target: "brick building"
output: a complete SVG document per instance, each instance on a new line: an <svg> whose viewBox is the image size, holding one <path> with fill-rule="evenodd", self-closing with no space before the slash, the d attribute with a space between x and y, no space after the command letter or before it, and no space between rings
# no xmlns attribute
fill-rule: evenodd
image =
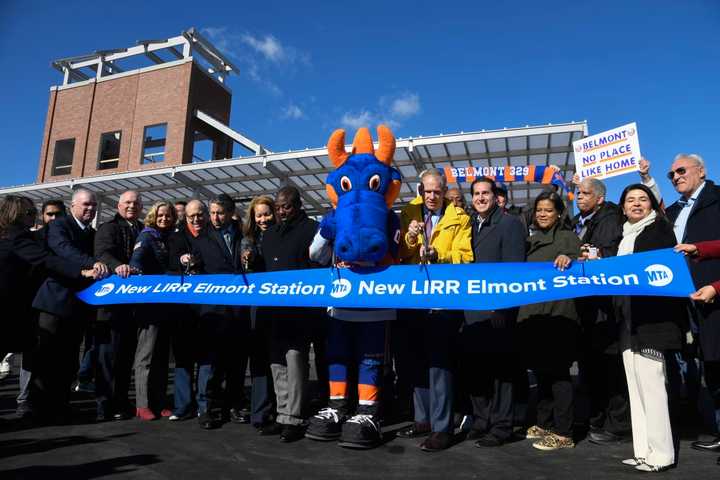
<svg viewBox="0 0 720 480"><path fill-rule="evenodd" d="M37 179L39 183L67 179L185 164L201 161L232 158L234 141L259 154L261 148L230 129L231 92L224 82L226 75L236 71L232 63L193 28L176 37L165 40L139 42L133 47L58 60L52 65L64 74L63 85L51 87Z"/></svg>

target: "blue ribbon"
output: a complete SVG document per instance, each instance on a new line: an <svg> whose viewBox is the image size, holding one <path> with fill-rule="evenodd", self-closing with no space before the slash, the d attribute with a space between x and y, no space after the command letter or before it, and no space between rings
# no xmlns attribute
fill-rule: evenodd
<svg viewBox="0 0 720 480"><path fill-rule="evenodd" d="M687 297L694 289L686 259L671 249L665 249L625 256L585 262L574 262L569 269L561 272L546 262L512 263L480 263L456 265L404 265L356 270L330 268L233 275L197 275L184 277L165 275L132 276L126 279L113 276L97 282L76 295L90 305L150 303L166 303L305 307L455 309L466 310L490 310L563 299L599 295L638 295Z"/></svg>

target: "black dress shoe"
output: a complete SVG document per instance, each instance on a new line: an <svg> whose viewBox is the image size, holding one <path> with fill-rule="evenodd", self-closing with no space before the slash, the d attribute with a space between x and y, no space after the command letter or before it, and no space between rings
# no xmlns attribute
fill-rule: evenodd
<svg viewBox="0 0 720 480"><path fill-rule="evenodd" d="M698 441L692 442L691 447L694 449L702 451L720 452L720 437L718 437L713 440L709 441Z"/></svg>
<svg viewBox="0 0 720 480"><path fill-rule="evenodd" d="M417 438L426 436L431 433L431 429L430 424L426 423L420 423L416 422L411 425L396 432L396 436L400 438Z"/></svg>
<svg viewBox="0 0 720 480"><path fill-rule="evenodd" d="M490 433L489 433L477 439L477 440L474 444L475 446L480 448L487 447L497 447L502 446L505 442L501 439Z"/></svg>
<svg viewBox="0 0 720 480"><path fill-rule="evenodd" d="M260 427L257 432L262 436L267 436L278 435L282 433L283 429L283 425L279 424L280 423L273 422Z"/></svg>
<svg viewBox="0 0 720 480"><path fill-rule="evenodd" d="M304 438L305 432L305 427L301 425L284 425L280 437L280 442L288 443L296 441Z"/></svg>
<svg viewBox="0 0 720 480"><path fill-rule="evenodd" d="M442 432L432 432L430 436L421 443L420 447L423 451L428 452L435 452L443 450L449 448L452 444L453 437L450 433Z"/></svg>
<svg viewBox="0 0 720 480"><path fill-rule="evenodd" d="M465 438L467 440L477 440L487 435L487 432L472 428L467 434Z"/></svg>
<svg viewBox="0 0 720 480"><path fill-rule="evenodd" d="M616 434L605 430L595 430L589 432L587 438L589 442L598 445L610 445L622 443L629 441L631 437Z"/></svg>
<svg viewBox="0 0 720 480"><path fill-rule="evenodd" d="M250 423L250 419L249 415L242 411L234 408L229 410L229 420L233 423L242 424L246 424Z"/></svg>
<svg viewBox="0 0 720 480"><path fill-rule="evenodd" d="M219 423L216 419L212 417L212 415L206 412L198 416L198 422L201 428L206 430L210 430L215 429L219 427Z"/></svg>

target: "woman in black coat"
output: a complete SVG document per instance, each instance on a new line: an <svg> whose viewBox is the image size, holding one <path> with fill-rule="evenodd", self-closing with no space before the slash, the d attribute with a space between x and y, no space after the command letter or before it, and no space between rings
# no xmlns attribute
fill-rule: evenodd
<svg viewBox="0 0 720 480"><path fill-rule="evenodd" d="M622 326L621 344L630 400L634 458L622 461L627 465L633 466L640 471L655 472L670 468L675 462L674 449L666 389L665 352L681 349L682 343L682 326L686 321L685 299L636 296L636 297L615 297L615 309ZM623 226L623 237L618 250L618 256L658 249L673 247L677 243L672 224L665 217L652 191L642 184L634 184L625 188L621 196L620 203L627 220Z"/></svg>
<svg viewBox="0 0 720 480"><path fill-rule="evenodd" d="M275 398L270 369L270 319L267 314L267 309L253 307L251 311L251 338L249 355L252 384L250 420L255 427L260 429L272 424L272 419L275 409ZM243 267L248 273L265 271L265 262L262 250L262 242L264 234L275 222L275 204L272 198L268 196L260 196L253 198L248 208L243 226L243 236L241 244Z"/></svg>
<svg viewBox="0 0 720 480"><path fill-rule="evenodd" d="M82 266L53 255L34 239L30 229L34 224L38 212L32 201L26 197L9 195L0 200L0 303L3 307L4 317L1 323L3 333L0 337L0 358L4 357L6 353L27 351L35 344L35 337L32 319L33 315L31 305L38 286L33 275L33 267L40 268L50 275L71 279L94 278L96 273L91 269L83 271Z"/></svg>
<svg viewBox="0 0 720 480"><path fill-rule="evenodd" d="M537 423L527 430L527 438L535 440L532 447L546 451L575 447L572 435L574 419L574 391L570 376L570 367L577 358L577 346L579 335L578 316L573 298L520 306L518 316L519 327L528 367L533 370L537 378L538 403L537 408ZM552 262L560 270L567 268L579 255L581 246L578 237L568 229L564 215L565 208L561 198L556 192L547 191L540 194L534 201L534 232L527 240L527 262Z"/></svg>

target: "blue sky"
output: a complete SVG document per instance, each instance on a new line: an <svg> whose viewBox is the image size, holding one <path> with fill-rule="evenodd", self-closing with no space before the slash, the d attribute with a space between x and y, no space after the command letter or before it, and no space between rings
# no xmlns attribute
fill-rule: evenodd
<svg viewBox="0 0 720 480"><path fill-rule="evenodd" d="M452 2L425 1L307 2L179 2L32 1L2 0L0 4L0 133L3 149L1 186L32 183L35 179L50 86L61 82L60 74L49 66L52 60L102 49L132 46L137 39L170 37L191 26L199 27L240 66L240 74L227 80L234 93L231 126L275 151L322 146L333 129L389 121L400 137L588 120L591 134L636 120L643 154L652 161L655 177L662 178L677 151L699 152L707 161L710 179L718 174L720 115L720 0L583 2L579 1ZM610 198L616 200L621 187L638 177L633 174L608 180ZM668 181L659 180L667 198L676 198Z"/></svg>

